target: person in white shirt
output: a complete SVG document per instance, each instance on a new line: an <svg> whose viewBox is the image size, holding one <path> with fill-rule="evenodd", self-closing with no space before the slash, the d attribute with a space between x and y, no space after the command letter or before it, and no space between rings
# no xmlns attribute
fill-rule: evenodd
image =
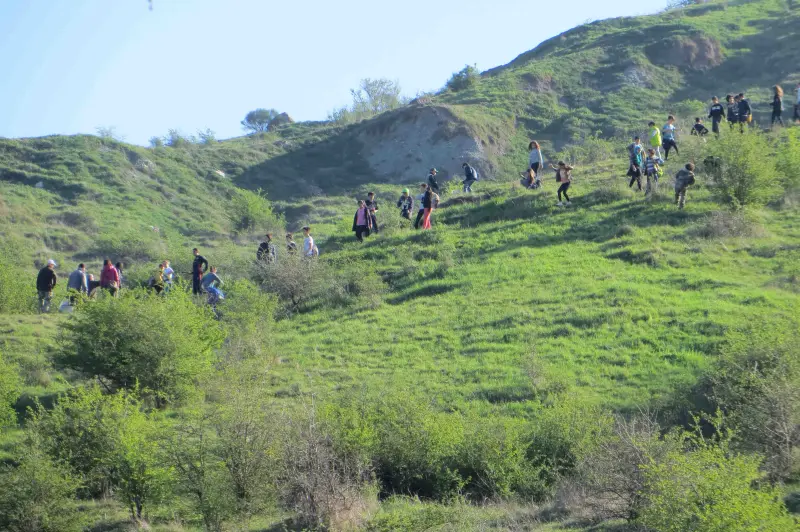
<svg viewBox="0 0 800 532"><path fill-rule="evenodd" d="M318 249L314 243L313 238L310 233L310 227L306 226L307 227L303 227L303 232L305 237L303 247L303 253L305 257L310 258L314 257L318 255Z"/></svg>
<svg viewBox="0 0 800 532"><path fill-rule="evenodd" d="M163 278L165 291L169 291L172 286L174 275L174 269L171 268L169 259L163 262L164 267L163 274Z"/></svg>

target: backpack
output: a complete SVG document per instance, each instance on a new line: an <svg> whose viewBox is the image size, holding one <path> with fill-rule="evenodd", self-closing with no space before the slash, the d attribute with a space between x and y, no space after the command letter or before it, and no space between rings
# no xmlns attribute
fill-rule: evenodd
<svg viewBox="0 0 800 532"><path fill-rule="evenodd" d="M316 244L314 244L312 248L312 257L318 257L319 255L319 250Z"/></svg>
<svg viewBox="0 0 800 532"><path fill-rule="evenodd" d="M692 171L689 175L688 185L694 185L696 182L695 176L693 172Z"/></svg>
<svg viewBox="0 0 800 532"><path fill-rule="evenodd" d="M432 199L432 208L434 208L434 209L439 207L440 198L438 194L434 193Z"/></svg>
<svg viewBox="0 0 800 532"><path fill-rule="evenodd" d="M560 183L561 181L561 177L559 169L556 169L555 172L555 178L556 182Z"/></svg>
<svg viewBox="0 0 800 532"><path fill-rule="evenodd" d="M479 174L478 170L473 167L473 177L475 181L478 181L479 179Z"/></svg>

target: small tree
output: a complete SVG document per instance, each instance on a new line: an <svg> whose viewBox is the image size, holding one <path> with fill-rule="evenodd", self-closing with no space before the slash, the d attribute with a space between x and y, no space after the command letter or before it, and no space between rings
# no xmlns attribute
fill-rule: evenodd
<svg viewBox="0 0 800 532"><path fill-rule="evenodd" d="M149 143L151 148L159 148L164 146L164 140L162 137L154 136L149 139Z"/></svg>
<svg viewBox="0 0 800 532"><path fill-rule="evenodd" d="M762 205L782 192L774 186L776 179L776 165L772 147L764 134L749 129L742 135L724 135L709 145L708 153L718 161L710 175L711 179L709 186L721 202L737 208L747 205Z"/></svg>
<svg viewBox="0 0 800 532"><path fill-rule="evenodd" d="M375 79L365 78L360 81L359 88L350 90L353 100L353 110L371 115L379 114L379 113L397 108L402 104L400 97L401 89L398 81L394 81L384 78Z"/></svg>
<svg viewBox="0 0 800 532"><path fill-rule="evenodd" d="M480 80L480 73L476 65L466 65L463 69L453 74L446 84L446 89L456 92L474 87Z"/></svg>
<svg viewBox="0 0 800 532"><path fill-rule="evenodd" d="M166 298L128 291L119 298L105 297L90 305L81 306L61 327L60 350L56 360L62 365L96 377L109 389L140 387L143 393L154 395L158 404L168 401L181 401L196 391L196 382L211 370L215 349L221 345L223 338L222 330L207 308L198 308L186 292L175 290Z"/></svg>
<svg viewBox="0 0 800 532"><path fill-rule="evenodd" d="M254 132L265 132L269 130L271 122L280 114L276 109L267 109L259 108L247 113L245 117L241 122L242 127L247 131Z"/></svg>
<svg viewBox="0 0 800 532"><path fill-rule="evenodd" d="M264 229L270 227L276 227L282 225L280 221L273 213L271 205L265 193L260 189L255 192L243 189L238 189L234 193L231 199L231 206L228 212L228 216L233 224L235 230L241 232L250 231L256 229Z"/></svg>
<svg viewBox="0 0 800 532"><path fill-rule="evenodd" d="M99 126L95 128L97 134L101 139L108 140L122 141L126 138L117 134L116 126Z"/></svg>
<svg viewBox="0 0 800 532"><path fill-rule="evenodd" d="M79 484L78 480L64 468L39 451L36 446L26 447L17 465L0 465L0 529L15 532L78 532L83 530L83 520L76 510L73 500L75 491Z"/></svg>
<svg viewBox="0 0 800 532"><path fill-rule="evenodd" d="M208 128L205 130L198 130L198 137L201 143L207 145L212 144L216 142L215 132Z"/></svg>

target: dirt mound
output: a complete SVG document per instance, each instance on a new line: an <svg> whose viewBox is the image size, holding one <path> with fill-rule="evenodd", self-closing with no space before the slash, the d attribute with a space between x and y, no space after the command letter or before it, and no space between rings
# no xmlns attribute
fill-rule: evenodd
<svg viewBox="0 0 800 532"><path fill-rule="evenodd" d="M431 167L438 168L442 180L455 176L461 176L463 162L467 162L476 167L484 177L492 172L481 140L473 133L466 123L456 117L447 107L429 105L403 108L380 116L361 127L356 138L363 147L361 155L368 163L378 180L404 183L424 181Z"/></svg>
<svg viewBox="0 0 800 532"><path fill-rule="evenodd" d="M720 65L723 60L723 53L719 42L715 38L700 34L685 36L674 36L657 43L651 45L646 48L646 54L653 63L663 66L675 66L681 68L695 70L704 70Z"/></svg>

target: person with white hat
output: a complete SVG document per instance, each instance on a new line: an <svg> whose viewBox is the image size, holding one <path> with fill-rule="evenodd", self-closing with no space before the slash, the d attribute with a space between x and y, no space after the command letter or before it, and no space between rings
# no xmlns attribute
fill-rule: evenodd
<svg viewBox="0 0 800 532"><path fill-rule="evenodd" d="M44 313L49 312L52 296L52 292L57 283L57 276L54 270L57 265L55 261L51 259L47 261L46 266L40 270L37 279L37 285L39 308L40 312Z"/></svg>

